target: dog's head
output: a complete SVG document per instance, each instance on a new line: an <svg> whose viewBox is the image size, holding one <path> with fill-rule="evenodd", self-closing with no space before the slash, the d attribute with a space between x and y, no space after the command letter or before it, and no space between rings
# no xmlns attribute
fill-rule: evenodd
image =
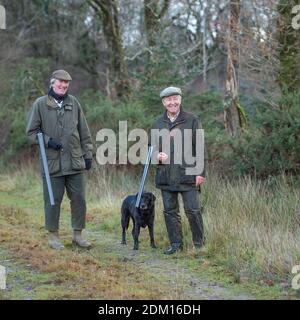
<svg viewBox="0 0 300 320"><path fill-rule="evenodd" d="M153 194L149 192L146 192L142 194L140 203L140 207L139 207L141 211L147 211L153 207L155 203L156 198Z"/></svg>

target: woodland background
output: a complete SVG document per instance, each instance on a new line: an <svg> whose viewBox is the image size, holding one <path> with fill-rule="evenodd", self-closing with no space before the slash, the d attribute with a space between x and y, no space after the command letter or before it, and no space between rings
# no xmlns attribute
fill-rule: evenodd
<svg viewBox="0 0 300 320"><path fill-rule="evenodd" d="M300 31L292 27L292 18L300 23L291 8L300 4L298 0L213 1L197 0L174 1L132 0L107 1L53 0L13 1L1 1L7 12L7 30L1 30L0 103L1 107L0 128L0 150L2 155L22 159L20 155L29 150L24 132L26 115L33 101L47 91L49 78L53 69L66 68L74 78L70 91L80 99L94 133L104 127L117 129L118 120L128 120L133 127L149 128L153 120L163 111L158 92L166 86L175 85L182 87L184 92L183 107L199 115L205 130L210 163L229 176L247 174L263 177L285 173L298 174L300 151L299 136L300 124L299 109L300 63Z"/></svg>
<svg viewBox="0 0 300 320"><path fill-rule="evenodd" d="M292 288L293 268L300 264L300 142L300 20L293 8L300 4L300 0L157 0L59 0L0 0L7 14L7 29L0 32L0 263L10 269L9 290L0 293L2 299L80 299L84 298L117 299L216 299L232 298L299 299L299 291ZM37 147L29 146L25 132L26 117L33 100L48 92L50 75L54 69L67 69L73 77L70 92L80 100L95 139L97 131L103 128L118 130L118 120L127 120L130 128L149 128L163 110L159 93L165 86L180 86L183 91L183 108L199 116L204 129L209 162L207 180L201 192L206 238L207 255L201 256L194 251L187 221L183 214L185 249L178 258L166 259L159 250L168 244L163 218L161 197L153 182L153 167L146 188L157 196L155 234L159 249L155 253L149 248L147 232L142 232L139 255L132 251L128 232L129 245L125 248L120 245L120 205L126 195L136 193L142 170L142 166L99 166L94 160L92 169L87 175L87 199L88 209L86 234L95 246L88 252L81 252L70 245L69 206L66 196L62 208L61 235L67 249L59 255L49 251L43 225L43 206Z"/></svg>

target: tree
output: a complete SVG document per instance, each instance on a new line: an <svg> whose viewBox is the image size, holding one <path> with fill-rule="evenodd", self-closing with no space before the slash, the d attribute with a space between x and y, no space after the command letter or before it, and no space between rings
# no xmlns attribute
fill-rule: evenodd
<svg viewBox="0 0 300 320"><path fill-rule="evenodd" d="M278 11L279 15L277 29L278 27L279 53L279 57L280 65L278 77L278 81L280 86L283 93L290 93L298 91L300 87L300 34L299 30L294 29L292 23L293 16L292 12L292 8L300 4L300 0L280 0L278 6Z"/></svg>
<svg viewBox="0 0 300 320"><path fill-rule="evenodd" d="M239 27L240 5L240 0L230 0L230 7L229 30L227 37L227 75L225 89L226 90L224 102L224 117L225 127L228 133L233 137L237 136L240 130L243 126L245 122L245 116L241 107L239 103L238 94L238 82L239 60Z"/></svg>
<svg viewBox="0 0 300 320"><path fill-rule="evenodd" d="M147 57L148 63L151 61L151 54L153 54L152 50L157 47L157 41L160 29L161 29L161 20L167 12L170 4L170 0L164 0L162 5L160 9L159 1L153 0L144 0L144 12L145 28L146 32L147 42L150 52L148 51Z"/></svg>
<svg viewBox="0 0 300 320"><path fill-rule="evenodd" d="M102 22L103 28L104 33L106 40L111 56L110 72L110 76L114 79L114 85L116 93L118 97L123 99L128 97L130 93L130 86L127 67L125 60L125 57L121 33L119 25L118 8L116 0L88 0L88 4L93 8L100 21Z"/></svg>

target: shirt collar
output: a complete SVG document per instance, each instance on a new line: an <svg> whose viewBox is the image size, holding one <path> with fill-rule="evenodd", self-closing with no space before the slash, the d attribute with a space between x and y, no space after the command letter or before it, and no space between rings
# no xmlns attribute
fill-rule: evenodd
<svg viewBox="0 0 300 320"><path fill-rule="evenodd" d="M54 98L54 100L59 108L63 108L62 107L64 101L63 100L59 101Z"/></svg>
<svg viewBox="0 0 300 320"><path fill-rule="evenodd" d="M175 116L171 116L167 111L167 116L171 122L174 122L177 118L180 112L180 108L179 110Z"/></svg>

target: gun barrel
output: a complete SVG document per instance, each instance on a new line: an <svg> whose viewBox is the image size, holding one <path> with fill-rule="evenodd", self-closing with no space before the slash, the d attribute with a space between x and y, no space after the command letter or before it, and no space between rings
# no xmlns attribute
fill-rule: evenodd
<svg viewBox="0 0 300 320"><path fill-rule="evenodd" d="M45 149L43 134L40 131L37 135L39 145L42 164L45 177L48 191L51 207L55 205L52 187L50 178L48 166Z"/></svg>
<svg viewBox="0 0 300 320"><path fill-rule="evenodd" d="M148 152L144 168L143 174L140 185L138 195L136 201L135 207L138 208L139 208L142 194L144 190L145 183L148 172L149 167L153 150L153 146L149 146L148 151Z"/></svg>

